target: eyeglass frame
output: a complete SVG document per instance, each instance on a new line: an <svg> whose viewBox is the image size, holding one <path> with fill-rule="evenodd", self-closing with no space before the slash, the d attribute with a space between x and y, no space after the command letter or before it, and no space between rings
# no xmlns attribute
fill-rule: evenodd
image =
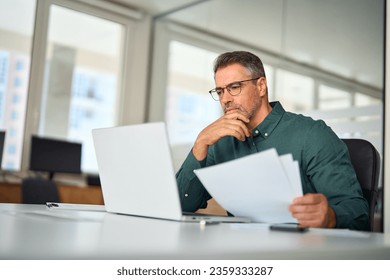
<svg viewBox="0 0 390 280"><path fill-rule="evenodd" d="M213 89L210 90L209 93L213 99L213 100L218 101L222 98L219 97L224 94L225 90L226 89L228 93L232 96L238 96L241 92L241 83L251 81L257 80L261 78L261 76L258 76L260 77L245 80L237 81L230 83L224 87L217 87ZM238 94L233 94L231 93L229 88L234 84L236 84L238 83L240 87L240 90ZM218 99L216 99L213 95L213 93L217 93ZM222 90L222 92L220 95L219 93L218 95L217 90Z"/></svg>

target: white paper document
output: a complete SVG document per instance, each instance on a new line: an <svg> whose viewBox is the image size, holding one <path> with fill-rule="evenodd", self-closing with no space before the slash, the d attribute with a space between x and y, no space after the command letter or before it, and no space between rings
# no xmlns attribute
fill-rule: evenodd
<svg viewBox="0 0 390 280"><path fill-rule="evenodd" d="M287 208L294 198L302 195L302 190L298 162L294 161L291 154L280 156L277 154L276 149L270 149L265 151L234 160L209 167L199 169L194 171L211 196L215 198L219 204L235 216L245 216L250 218L254 222L274 223L297 222L291 215Z"/></svg>

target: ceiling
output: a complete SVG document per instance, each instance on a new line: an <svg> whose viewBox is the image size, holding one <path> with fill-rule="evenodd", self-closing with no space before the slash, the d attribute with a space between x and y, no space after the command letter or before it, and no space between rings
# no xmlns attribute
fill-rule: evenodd
<svg viewBox="0 0 390 280"><path fill-rule="evenodd" d="M256 47L269 53L354 81L361 84L381 90L383 86L384 51L384 0L271 0L163 0L108 0L128 7L146 12L155 17L165 18L202 30L206 33L215 34L222 37Z"/></svg>

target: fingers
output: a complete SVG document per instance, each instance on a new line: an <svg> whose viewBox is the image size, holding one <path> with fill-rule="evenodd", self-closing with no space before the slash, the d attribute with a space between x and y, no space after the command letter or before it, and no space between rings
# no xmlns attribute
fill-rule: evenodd
<svg viewBox="0 0 390 280"><path fill-rule="evenodd" d="M231 136L241 141L245 141L248 136L250 138L251 132L246 125L250 120L243 114L238 111L229 111L229 112L202 130L199 134L195 142L192 150L193 154L197 160L202 160L207 156L208 147L214 144L222 138L226 136Z"/></svg>
<svg viewBox="0 0 390 280"><path fill-rule="evenodd" d="M304 213L306 214L301 213L293 214L293 216L298 222L301 227L325 227L326 223L325 221L327 220L325 215L315 212L317 213Z"/></svg>
<svg viewBox="0 0 390 280"><path fill-rule="evenodd" d="M236 112L222 116L222 117L204 129L201 133L208 137L209 141L208 144L211 145L218 141L220 139L226 136L232 136L236 138L241 141L245 141L248 136L250 138L251 132L246 125L249 121L247 117L241 114Z"/></svg>
<svg viewBox="0 0 390 280"><path fill-rule="evenodd" d="M251 133L244 123L240 120L230 120L222 123L219 130L217 131L222 134L220 134L221 138L225 136L232 136L236 138L241 141L245 141L247 137L250 137Z"/></svg>
<svg viewBox="0 0 390 280"><path fill-rule="evenodd" d="M312 227L325 227L328 223L328 205L326 197L322 194L308 194L294 199L293 203L289 206L289 210L294 218L296 218L301 226Z"/></svg>
<svg viewBox="0 0 390 280"><path fill-rule="evenodd" d="M230 119L234 119L243 121L245 123L249 123L250 119L238 110L229 110L231 111L227 111L224 116L221 117L221 119L223 118Z"/></svg>
<svg viewBox="0 0 390 280"><path fill-rule="evenodd" d="M240 140L243 141L252 134L251 133L251 132L246 125L251 120L244 115L238 111L231 111L223 116L217 121L217 125L220 125L224 134L225 133L227 134L223 136L225 136L229 135L235 137Z"/></svg>

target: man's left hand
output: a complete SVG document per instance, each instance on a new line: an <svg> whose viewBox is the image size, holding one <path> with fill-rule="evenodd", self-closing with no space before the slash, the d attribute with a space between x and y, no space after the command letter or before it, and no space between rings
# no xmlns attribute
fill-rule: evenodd
<svg viewBox="0 0 390 280"><path fill-rule="evenodd" d="M288 208L294 218L296 218L301 227L313 227L332 228L336 226L336 217L333 209L328 206L327 198L322 194L318 194L310 193L303 196L295 198Z"/></svg>

